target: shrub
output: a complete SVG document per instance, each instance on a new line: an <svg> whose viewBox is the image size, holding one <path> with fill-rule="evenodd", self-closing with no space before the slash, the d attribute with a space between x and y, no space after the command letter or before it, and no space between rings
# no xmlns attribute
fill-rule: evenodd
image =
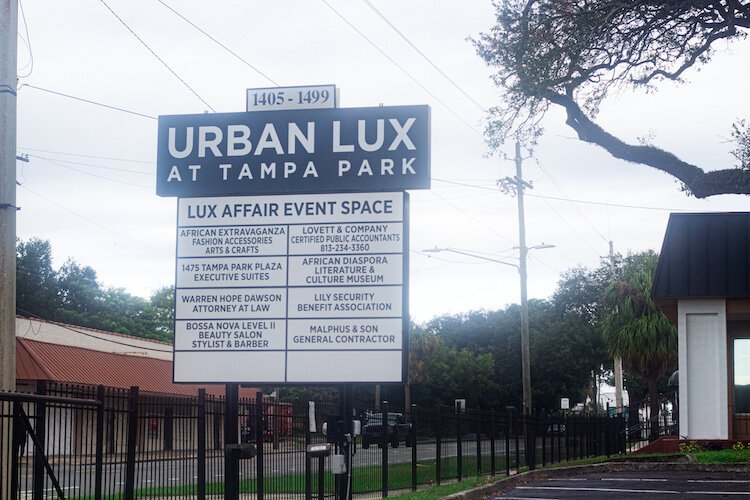
<svg viewBox="0 0 750 500"><path fill-rule="evenodd" d="M680 453L695 453L700 451L700 447L696 441L692 441L688 442L679 442L679 449Z"/></svg>
<svg viewBox="0 0 750 500"><path fill-rule="evenodd" d="M712 441L706 443L703 447L703 451L720 451L724 449L724 445L720 442Z"/></svg>

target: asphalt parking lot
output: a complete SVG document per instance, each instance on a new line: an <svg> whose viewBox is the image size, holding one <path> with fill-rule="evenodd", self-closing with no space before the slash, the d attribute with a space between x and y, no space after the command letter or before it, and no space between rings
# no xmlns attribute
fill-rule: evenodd
<svg viewBox="0 0 750 500"><path fill-rule="evenodd" d="M592 499L615 498L619 499L708 498L750 498L750 473L742 472L702 472L696 471L653 470L647 471L612 472L593 472L567 477L561 477L533 480L516 486L489 498L506 499Z"/></svg>

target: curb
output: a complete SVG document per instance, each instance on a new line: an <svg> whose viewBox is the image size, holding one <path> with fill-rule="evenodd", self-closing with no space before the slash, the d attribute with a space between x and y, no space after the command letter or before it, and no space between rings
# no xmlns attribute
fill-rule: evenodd
<svg viewBox="0 0 750 500"><path fill-rule="evenodd" d="M680 462L605 462L598 464L585 465L547 469L541 469L520 473L494 482L490 484L446 496L443 500L451 500L464 499L468 500L483 499L491 495L501 493L506 490L531 481L567 476L573 476L590 473L603 472L619 472L660 470L673 471L724 472L750 473L750 463L714 463Z"/></svg>

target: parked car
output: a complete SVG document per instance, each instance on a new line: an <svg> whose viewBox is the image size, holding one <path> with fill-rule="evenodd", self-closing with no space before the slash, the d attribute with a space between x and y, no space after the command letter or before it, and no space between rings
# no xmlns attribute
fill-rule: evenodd
<svg viewBox="0 0 750 500"><path fill-rule="evenodd" d="M407 446L411 446L411 436L412 424L406 420L402 413L388 413L387 418L387 441L392 447L397 448L402 441ZM362 448L367 450L372 443L382 447L383 439L383 435L382 414L374 413L369 415L365 424L363 425L361 434L362 440Z"/></svg>

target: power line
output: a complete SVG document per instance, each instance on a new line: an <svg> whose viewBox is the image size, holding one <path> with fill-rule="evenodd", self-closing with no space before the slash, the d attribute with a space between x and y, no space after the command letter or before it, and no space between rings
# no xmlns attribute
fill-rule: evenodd
<svg viewBox="0 0 750 500"><path fill-rule="evenodd" d="M515 242L494 230L493 228L462 209L452 202L434 191L430 190L431 193L458 211L476 222L492 233L509 243L515 246ZM559 273L559 271L535 256L531 256L535 261L554 272ZM467 185L471 187L478 187L480 186L475 186ZM496 188L491 190L496 191ZM438 178L433 180L439 180Z"/></svg>
<svg viewBox="0 0 750 500"><path fill-rule="evenodd" d="M534 157L535 161L539 167L552 183L561 195L568 198L568 194L566 193L564 189L556 180L541 164L538 159L539 158ZM606 242L609 241L583 213L578 206L571 202L569 202L571 206L582 219Z"/></svg>
<svg viewBox="0 0 750 500"><path fill-rule="evenodd" d="M57 163L57 164L62 163L91 167L96 168L125 173L142 175L155 176L155 172L147 172L136 170L106 166L102 165L72 161L72 160L55 159L33 154L29 154L30 158L36 158L50 162ZM76 170L83 173L86 172Z"/></svg>
<svg viewBox="0 0 750 500"><path fill-rule="evenodd" d="M660 211L683 212L690 212L690 209L644 206L592 201L543 195L527 193L526 196L531 197L552 200L594 205L610 207ZM470 188L495 191L495 188L493 188L454 181L444 179L432 178L433 181L441 182Z"/></svg>
<svg viewBox="0 0 750 500"><path fill-rule="evenodd" d="M669 208L663 207L657 207L634 205L623 204L604 202L597 202L586 200L572 199L542 195L528 194L527 196L552 200L571 202L577 203L611 207L647 210L678 212L690 212L690 209Z"/></svg>
<svg viewBox="0 0 750 500"><path fill-rule="evenodd" d="M552 205L547 199L543 199L544 203L548 206L548 208L554 212L557 216L569 229L574 235L598 257L600 256L600 252L595 249L568 221L568 220L559 213Z"/></svg>
<svg viewBox="0 0 750 500"><path fill-rule="evenodd" d="M220 46L243 63L276 86L280 86L280 84L275 81L269 76L255 66L250 63L211 35L188 19L172 7L164 2L163 0L158 0L161 4L211 40Z"/></svg>
<svg viewBox="0 0 750 500"><path fill-rule="evenodd" d="M155 120L158 119L154 116L148 115L130 110L82 98L45 88L25 83L19 86L19 90L24 87L26 87L64 97L94 105L122 112Z"/></svg>
<svg viewBox="0 0 750 500"><path fill-rule="evenodd" d="M100 228L143 246L151 248L163 253L170 254L161 248L153 246L149 244L129 236L125 234L110 228L90 219L59 203L52 200L30 188L25 185L21 185L20 187L25 190L43 199L49 203L58 207Z"/></svg>
<svg viewBox="0 0 750 500"><path fill-rule="evenodd" d="M73 171L94 177L116 183L137 187L150 190L152 189L152 186L148 186L131 182L114 179L89 172L66 165L55 160L50 159L37 156L35 157L47 162Z"/></svg>
<svg viewBox="0 0 750 500"><path fill-rule="evenodd" d="M484 135L470 124L438 97L428 89L390 56L362 32L344 16L339 12L326 0L320 0L331 10L351 28L387 59L425 92L468 127L479 136L484 137Z"/></svg>
<svg viewBox="0 0 750 500"><path fill-rule="evenodd" d="M99 0L112 14L149 52L168 70L191 92L214 113L216 111L183 79L142 39L137 35L123 19L118 16L112 8L107 4L105 0Z"/></svg>
<svg viewBox="0 0 750 500"><path fill-rule="evenodd" d="M509 243L514 244L514 242L505 236L497 232L493 228L477 218L467 212L446 198L431 190L430 191L431 193L464 215L473 220L482 226L490 232L494 234Z"/></svg>
<svg viewBox="0 0 750 500"><path fill-rule="evenodd" d="M460 92L468 99L479 109L484 112L486 112L487 108L479 103L453 80L424 53L408 38L379 10L368 0L363 0L364 3L371 9L408 44L439 73Z"/></svg>
<svg viewBox="0 0 750 500"><path fill-rule="evenodd" d="M24 43L27 47L29 51L29 61L22 69L29 67L28 71L23 75L18 75L19 78L27 78L32 74L34 66L34 60L33 51L29 34L27 21L21 0L19 0L18 3L20 12L24 27L26 38L21 37L19 33L19 37Z"/></svg>
<svg viewBox="0 0 750 500"><path fill-rule="evenodd" d="M105 156L88 155L76 153L56 151L32 148L18 146L18 150L23 150L46 153L62 155L83 157L86 158L102 159L106 160L126 162L137 163L141 163L150 165L154 165L153 161L130 159L120 158Z"/></svg>

